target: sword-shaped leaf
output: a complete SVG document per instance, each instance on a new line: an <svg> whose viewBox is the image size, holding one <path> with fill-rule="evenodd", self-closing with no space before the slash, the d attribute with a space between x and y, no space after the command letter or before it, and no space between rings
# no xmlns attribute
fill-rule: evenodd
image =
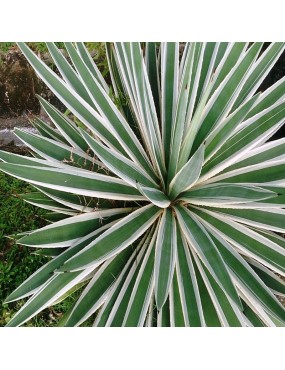
<svg viewBox="0 0 285 370"><path fill-rule="evenodd" d="M205 324L199 289L198 286L195 272L189 247L185 239L180 232L179 228L177 228L177 270L176 268L179 289L181 298L183 312L185 324L186 326L195 327L205 326Z"/></svg>
<svg viewBox="0 0 285 370"><path fill-rule="evenodd" d="M284 50L284 43L279 42L275 42L270 45L257 60L254 65L243 87L240 92L238 97L233 107L233 111L235 109L245 101L253 95L265 78L274 65L281 54Z"/></svg>
<svg viewBox="0 0 285 370"><path fill-rule="evenodd" d="M98 169L101 163L88 155L88 154L81 151L70 146L51 139L45 138L39 135L26 132L16 128L15 133L24 143L32 149L43 158L49 161L54 162L54 166L62 167L66 167L67 163L75 167L85 168L89 169L93 166Z"/></svg>
<svg viewBox="0 0 285 370"><path fill-rule="evenodd" d="M132 251L130 248L123 251L117 255L105 262L98 270L87 286L81 294L79 298L66 321L64 326L78 326L90 317L103 303L106 298L108 291L119 275L126 264L129 263L129 258Z"/></svg>
<svg viewBox="0 0 285 370"><path fill-rule="evenodd" d="M71 58L73 63L89 93L98 111L108 125L110 130L119 140L124 149L133 161L141 165L149 174L153 173L153 170L144 149L125 119L106 92L98 80L94 78L92 74L83 61L72 43L65 43L66 48Z"/></svg>
<svg viewBox="0 0 285 370"><path fill-rule="evenodd" d="M203 143L196 152L182 168L172 180L169 186L169 191L171 199L175 199L179 194L187 190L196 183L200 175L202 169L204 158L204 154L205 146Z"/></svg>
<svg viewBox="0 0 285 370"><path fill-rule="evenodd" d="M85 153L89 152L88 151L88 146L80 134L78 129L73 121L72 121L53 106L47 101L40 96L37 96L42 106L54 124L65 139L69 144L75 148L80 149Z"/></svg>
<svg viewBox="0 0 285 370"><path fill-rule="evenodd" d="M147 313L148 307L150 303L151 297L153 293L154 277L154 262L155 246L156 232L150 242L150 243L146 252L140 268L136 279L125 315L124 320L122 326L130 327L137 326L143 326Z"/></svg>
<svg viewBox="0 0 285 370"><path fill-rule="evenodd" d="M50 139L59 141L68 145L70 143L64 138L66 137L62 136L60 132L53 128L42 120L39 118L37 117L31 121L32 124L42 136Z"/></svg>
<svg viewBox="0 0 285 370"><path fill-rule="evenodd" d="M30 319L45 308L55 303L59 298L84 279L91 274L95 267L93 267L80 272L71 272L64 274L55 274L33 295L20 310L16 313L6 326L11 327L15 327L21 325Z"/></svg>
<svg viewBox="0 0 285 370"><path fill-rule="evenodd" d="M43 62L30 50L28 46L23 43L18 43L20 49L41 78L47 85L60 99L70 111L78 117L85 125L102 139L106 143L118 149L121 153L126 153L119 142L120 138L114 136L110 131L110 127L102 117L97 113L95 109L91 106L74 90L61 79Z"/></svg>
<svg viewBox="0 0 285 370"><path fill-rule="evenodd" d="M235 250L228 242L223 239L216 232L209 230L217 246L225 261L229 267L242 284L244 284L252 293L262 304L264 308L285 322L285 314L284 310L281 305L276 298L269 289L262 281L250 266Z"/></svg>
<svg viewBox="0 0 285 370"><path fill-rule="evenodd" d="M237 327L246 326L241 310L231 301L212 276L204 265L201 264L197 256L194 255L195 260L197 266L199 270L212 301L222 326L231 327Z"/></svg>
<svg viewBox="0 0 285 370"><path fill-rule="evenodd" d="M173 277L172 284L169 295L169 300L170 322L170 326L173 327L186 327L184 319L183 310L179 288L176 270L175 271Z"/></svg>
<svg viewBox="0 0 285 370"><path fill-rule="evenodd" d="M226 205L233 205L243 203L247 203L254 202L262 200L271 199L277 197L277 193L269 190L264 189L260 187L249 185L239 185L223 183L215 183L207 185L201 186L188 191L181 194L180 199L188 202L192 204L202 205L207 206L213 206L222 207Z"/></svg>
<svg viewBox="0 0 285 370"><path fill-rule="evenodd" d="M184 235L191 247L198 255L201 260L218 284L237 305L239 307L241 307L241 303L236 290L229 273L228 269L225 264L213 241L205 229L200 222L196 220L192 212L181 206L175 207L180 227Z"/></svg>
<svg viewBox="0 0 285 370"><path fill-rule="evenodd" d="M178 92L178 75L179 51L179 47L178 43L175 43L162 43L161 50L161 102L162 138L165 154L165 159L166 165L168 165L169 159L169 150L171 141L171 137L172 125L174 124L176 103Z"/></svg>
<svg viewBox="0 0 285 370"><path fill-rule="evenodd" d="M135 188L131 187L121 180L113 177L102 175L98 175L94 173L77 169L75 170L65 169L32 167L28 166L4 163L0 163L0 168L5 172L18 178L29 182L32 184L42 186L48 188L67 192L71 192L75 194L84 195L94 197L110 199L119 199L124 200L128 199L137 200L145 199L143 197Z"/></svg>
<svg viewBox="0 0 285 370"><path fill-rule="evenodd" d="M86 65L93 75L100 83L107 93L109 92L109 88L101 73L96 65L93 60L91 56L88 52L83 42L77 42L75 44L79 54Z"/></svg>
<svg viewBox="0 0 285 370"><path fill-rule="evenodd" d="M25 200L26 202L39 207L45 209L56 212L62 213L68 215L75 215L78 213L73 210L67 207L66 207L52 199L46 195L40 192L31 192L33 193L20 194L21 198Z"/></svg>
<svg viewBox="0 0 285 370"><path fill-rule="evenodd" d="M120 214L124 214L132 211L132 208L121 208L117 209L101 210L79 215L57 222L39 229L24 237L18 240L18 243L33 247L47 248L58 247L68 247L75 243L81 238L93 231L95 227L98 227L98 219L102 220L103 218Z"/></svg>
<svg viewBox="0 0 285 370"><path fill-rule="evenodd" d="M55 165L54 163L41 159L38 158L28 157L0 150L0 161L2 161L5 163L23 165L39 167L54 167Z"/></svg>
<svg viewBox="0 0 285 370"><path fill-rule="evenodd" d="M138 183L137 182L137 187L140 192L150 201L155 205L158 207L162 208L166 208L170 205L171 201L169 199L165 194L165 193L160 190L153 188L154 187L151 188L143 186Z"/></svg>
<svg viewBox="0 0 285 370"><path fill-rule="evenodd" d="M34 273L26 280L13 292L6 298L5 302L10 302L21 299L32 294L34 290L38 288L44 284L51 276L53 272L57 269L67 260L81 250L92 241L105 230L110 227L114 224L114 222L104 225L105 226L100 225L100 221L98 218L97 222L97 226L96 230L81 239L71 247L62 252L59 256L56 257L40 268Z"/></svg>
<svg viewBox="0 0 285 370"><path fill-rule="evenodd" d="M89 104L95 109L95 106L91 99L89 94L80 77L64 56L61 51L57 48L55 44L51 42L47 42L46 44L48 48L50 54L52 58L60 72L65 81Z"/></svg>
<svg viewBox="0 0 285 370"><path fill-rule="evenodd" d="M270 230L281 233L285 233L285 210L281 209L247 209L246 212L242 209L236 209L222 208L218 210L221 214L230 216L229 218L238 222L252 227L256 227L267 230Z"/></svg>
<svg viewBox="0 0 285 370"><path fill-rule="evenodd" d="M201 122L201 128L198 133L193 144L192 152L195 152L197 149L205 139L208 134L229 112L237 98L238 94L246 80L248 74L251 67L255 61L259 53L263 43L254 43L243 55L239 55L239 59L227 75L222 81L217 89L215 89L215 82L212 90L214 92L207 104L206 109Z"/></svg>
<svg viewBox="0 0 285 370"><path fill-rule="evenodd" d="M105 326L118 327L122 326L126 312L132 293L136 281L149 245L151 238L153 235L154 226L142 239L139 244L136 251L135 261L132 264L131 268L123 270L121 275L126 275L122 285L118 280L114 285L114 288L112 289L112 293L106 301L106 303L102 309L102 317L100 312L99 318L95 320L94 326ZM121 286L120 291L118 291L118 285Z"/></svg>
<svg viewBox="0 0 285 370"><path fill-rule="evenodd" d="M138 239L155 221L161 212L161 210L156 207L151 205L147 205L132 213L124 218L104 233L76 255L68 260L59 271L64 271L81 270L90 266L97 265L103 262L126 248Z"/></svg>
<svg viewBox="0 0 285 370"><path fill-rule="evenodd" d="M132 186L136 187L136 183L138 182L150 187L159 188L155 181L141 167L132 161L122 155L116 151L103 145L99 141L94 139L88 134L85 131L81 130L81 134L85 140L94 152L105 165L109 169L118 176L124 180Z"/></svg>
<svg viewBox="0 0 285 370"><path fill-rule="evenodd" d="M277 244L277 242L270 239L262 234L229 219L229 217L225 218L217 212L213 212L203 209L203 211L193 208L193 212L201 217L202 220L208 223L215 228L215 230L229 242L235 246L246 255L255 259L274 271L283 275L285 274L285 250L284 246Z"/></svg>
<svg viewBox="0 0 285 370"><path fill-rule="evenodd" d="M155 264L154 268L155 294L156 304L159 311L160 311L164 304L166 300L169 293L169 289L171 284L175 266L176 256L177 242L176 227L176 223L172 210L169 208L164 211L159 223L159 227L157 236L155 252Z"/></svg>
<svg viewBox="0 0 285 370"><path fill-rule="evenodd" d="M203 168L200 181L202 181L217 174L237 161L243 155L256 147L260 143L262 143L279 129L284 122L285 103L278 103L266 111L261 113L251 119L225 143L205 165Z"/></svg>

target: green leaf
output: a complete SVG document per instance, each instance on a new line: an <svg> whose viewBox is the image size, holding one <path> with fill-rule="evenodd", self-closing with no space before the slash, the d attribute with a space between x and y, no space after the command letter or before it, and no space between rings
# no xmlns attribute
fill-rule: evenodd
<svg viewBox="0 0 285 370"><path fill-rule="evenodd" d="M191 249L196 252L203 263L210 272L215 280L231 299L236 303L238 307L241 307L241 303L234 285L231 278L228 270L218 250L208 233L199 221L198 222L192 212L181 206L175 207L180 228L191 247Z"/></svg>
<svg viewBox="0 0 285 370"><path fill-rule="evenodd" d="M110 128L99 114L75 91L61 79L43 62L23 43L18 43L19 47L29 62L33 67L41 78L46 84L71 112L77 116L85 125L97 135L107 144L115 148L124 154L125 152L118 140L121 138L116 137L110 132Z"/></svg>
<svg viewBox="0 0 285 370"><path fill-rule="evenodd" d="M135 94L137 101L138 110L141 118L144 122L145 132L149 139L148 151L156 170L160 177L162 182L164 181L165 170L165 166L163 154L163 150L161 137L157 115L150 85L148 78L140 44L136 42L131 43L124 43L124 47L130 52L125 55L130 55L131 59L133 78L135 85Z"/></svg>
<svg viewBox="0 0 285 370"><path fill-rule="evenodd" d="M65 43L65 45L74 65L78 72L92 99L95 104L98 111L113 134L120 142L120 143L133 161L138 162L149 174L153 174L153 170L146 154L138 139L130 128L122 114L117 108L101 85L93 76L80 57L72 43Z"/></svg>
<svg viewBox="0 0 285 370"><path fill-rule="evenodd" d="M131 243L135 241L153 224L161 212L158 208L151 205L148 205L133 212L128 216L124 218L80 252L65 263L59 271L63 271L80 270L89 266L98 265L119 252L128 247Z"/></svg>
<svg viewBox="0 0 285 370"><path fill-rule="evenodd" d="M75 148L80 149L87 154L89 148L88 146L80 134L78 129L74 123L67 117L45 100L42 97L38 96L38 98L42 106L51 119L54 124L57 128L61 134L69 144Z"/></svg>
<svg viewBox="0 0 285 370"><path fill-rule="evenodd" d="M2 161L6 163L13 164L23 165L32 166L39 167L37 166L44 167L53 167L55 163L48 162L48 161L36 158L29 157L25 157L25 156L12 153L0 150L0 161Z"/></svg>
<svg viewBox="0 0 285 370"><path fill-rule="evenodd" d="M233 111L235 109L247 99L251 97L255 92L263 81L278 59L284 50L284 43L279 42L275 42L270 45L263 53L258 59L253 66L253 68L247 79L247 80L239 94L239 95L233 107Z"/></svg>
<svg viewBox="0 0 285 370"><path fill-rule="evenodd" d="M263 163L251 166L227 173L219 175L212 179L216 182L221 182L234 183L239 184L239 183L265 187L273 187L278 186L284 188L284 172L283 174L284 166L284 160L278 160L276 161L270 161Z"/></svg>
<svg viewBox="0 0 285 370"><path fill-rule="evenodd" d="M157 43L155 42L147 42L146 45L146 57L145 55L146 62L145 62L148 75L148 77L151 89L153 96L155 106L158 119L160 122L160 95L161 93L160 88L160 84L159 69L157 53Z"/></svg>
<svg viewBox="0 0 285 370"><path fill-rule="evenodd" d="M178 167L179 170L186 164L189 159L193 144L195 138L200 129L202 123L201 118L205 109L208 98L212 88L213 81L211 80L208 85L196 108L195 113L191 122L188 128L185 132L185 137L181 149L179 158Z"/></svg>
<svg viewBox="0 0 285 370"><path fill-rule="evenodd" d="M64 79L84 100L94 108L95 106L92 101L87 90L78 74L75 71L63 55L61 51L57 48L55 44L51 42L47 42L46 44L51 55L56 65Z"/></svg>
<svg viewBox="0 0 285 370"><path fill-rule="evenodd" d="M31 193L28 193L19 195L23 198L26 202L41 208L61 213L68 215L76 215L77 213L70 209L71 208L66 207L50 198L46 195L41 193L42 192L35 192Z"/></svg>
<svg viewBox="0 0 285 370"><path fill-rule="evenodd" d="M212 76L222 59L225 53L229 43L221 42L222 43L207 42L205 44L205 48L204 52L199 81L199 88L198 86L196 101L194 109L195 110L200 99L202 95L203 95Z"/></svg>
<svg viewBox="0 0 285 370"><path fill-rule="evenodd" d="M254 311L254 310L249 307L245 302L244 305L244 313L245 315L249 320L254 327L264 327L266 326L264 322L261 319Z"/></svg>
<svg viewBox="0 0 285 370"><path fill-rule="evenodd" d="M160 327L170 327L170 312L169 301L169 297L168 297L164 305L160 311L159 311L157 319L157 326Z"/></svg>
<svg viewBox="0 0 285 370"><path fill-rule="evenodd" d="M229 74L233 68L237 65L239 59L245 52L248 47L249 43L243 42L235 42L233 43L221 43L218 51L217 58L217 62L214 64L216 69L214 73L214 77L215 85L214 83L213 88L212 95L215 91L225 79ZM221 63L217 63L219 61Z"/></svg>
<svg viewBox="0 0 285 370"><path fill-rule="evenodd" d="M247 255L254 257L258 261L270 268L274 271L281 274L285 274L285 249L280 246L275 242L264 236L259 232L254 231L242 225L230 220L229 217L225 218L216 212L212 212L207 210L195 209L193 207L192 212L200 216L204 223L204 221L210 224L215 230L217 232L229 242L241 250Z"/></svg>
<svg viewBox="0 0 285 370"><path fill-rule="evenodd" d="M193 88L193 80L195 77L193 70L193 66L196 48L196 43L191 43L189 47L186 44L185 48L187 51L185 56L185 60L180 80L177 99L175 103L176 108L174 112L175 114L172 125L171 136L170 148L166 150L166 153L170 152L170 157L168 169L168 180L170 181L175 175L177 171L178 162L180 149L182 144L183 135L186 127L186 117L189 106L188 100L189 100L190 89Z"/></svg>
<svg viewBox="0 0 285 370"><path fill-rule="evenodd" d="M284 95L285 81L285 77L284 77L278 81L264 91L254 106L247 115L246 118L247 119L251 118L255 115L259 113L273 105L279 101L283 100Z"/></svg>
<svg viewBox="0 0 285 370"><path fill-rule="evenodd" d="M204 154L205 146L203 143L196 152L182 168L173 179L170 184L169 187L170 199L174 199L181 193L187 190L193 186L199 178L203 164L204 158Z"/></svg>
<svg viewBox="0 0 285 370"><path fill-rule="evenodd" d="M183 310L181 300L178 283L176 269L173 276L172 285L170 291L169 297L170 319L170 323L171 327L185 327L185 323L183 314Z"/></svg>
<svg viewBox="0 0 285 370"><path fill-rule="evenodd" d="M143 198L135 188L131 187L121 180L110 176L100 175L90 172L83 171L78 169L74 170L59 168L61 169L33 167L13 164L0 163L0 169L9 174L33 184L53 189L67 192L71 192L75 194L91 196L101 198L127 200L125 199L142 200Z"/></svg>
<svg viewBox="0 0 285 370"><path fill-rule="evenodd" d="M249 185L239 185L223 183L215 183L207 185L202 185L182 194L179 198L191 204L192 204L216 207L222 207L226 205L230 206L231 205L241 204L251 202L255 202L261 200L271 199L277 196L277 193L269 190L264 189L260 187Z"/></svg>
<svg viewBox="0 0 285 370"><path fill-rule="evenodd" d="M255 272L268 288L270 288L273 293L278 295L280 296L284 296L285 294L285 282L279 277L261 264L253 260L249 260L249 263L251 267Z"/></svg>
<svg viewBox="0 0 285 370"><path fill-rule="evenodd" d="M32 254L39 255L40 255L48 257L52 257L52 258L56 257L65 251L65 249L61 248L47 248L43 249L38 249Z"/></svg>
<svg viewBox="0 0 285 370"><path fill-rule="evenodd" d="M270 230L281 233L285 233L285 210L281 209L246 209L246 213L244 209L227 209L223 208L218 211L224 215L228 215L230 219L234 220L240 223L253 227L262 228L260 229Z"/></svg>
<svg viewBox="0 0 285 370"><path fill-rule="evenodd" d="M202 171L200 181L202 181L217 174L234 163L243 155L250 150L256 147L260 143L262 143L272 135L280 128L284 121L285 103L278 103L259 115L254 117L248 122L227 141L204 166Z"/></svg>
<svg viewBox="0 0 285 370"><path fill-rule="evenodd" d="M68 145L70 143L64 138L66 137L62 136L60 132L53 128L48 124L43 121L37 117L32 121L31 122L32 124L42 136L50 139L58 141L64 143Z"/></svg>
<svg viewBox="0 0 285 370"><path fill-rule="evenodd" d="M258 300L262 304L265 309L278 318L284 321L285 319L285 312L282 306L276 298L268 288L262 281L254 271L246 262L235 250L232 246L223 239L216 233L210 231L214 241L227 264L239 280Z"/></svg>
<svg viewBox="0 0 285 370"><path fill-rule="evenodd" d="M158 232L156 243L155 256L154 277L155 281L155 294L156 304L159 311L160 311L164 304L167 298L172 280L175 265L177 244L176 226L176 222L171 209L167 208L164 212L159 223L159 227Z"/></svg>
<svg viewBox="0 0 285 370"><path fill-rule="evenodd" d="M154 293L152 293L150 301L148 308L147 314L145 320L144 327L157 327L157 309L155 304L155 300Z"/></svg>
<svg viewBox="0 0 285 370"><path fill-rule="evenodd" d="M157 188L158 186L152 178L138 165L132 161L123 156L119 153L112 149L105 146L82 130L81 129L81 134L85 140L94 152L105 165L109 169L115 174L120 177L132 186L136 187L137 182L144 184L146 186Z"/></svg>
<svg viewBox="0 0 285 370"><path fill-rule="evenodd" d="M194 57L192 69L192 73L190 84L190 92L188 98L187 110L186 119L186 125L188 129L191 124L192 119L194 112L194 107L197 102L198 102L197 97L198 88L201 75L201 71L204 58L204 54L206 45L206 43L200 42L195 42L194 44L195 46Z"/></svg>
<svg viewBox="0 0 285 370"><path fill-rule="evenodd" d="M100 201L90 197L85 196L81 196L74 194L69 193L51 189L49 189L39 186L35 187L48 197L56 202L61 204L64 206L83 213L92 212L96 210L101 209L112 208L111 203L108 203L108 201ZM118 203L118 208L120 205Z"/></svg>
<svg viewBox="0 0 285 370"><path fill-rule="evenodd" d="M56 269L57 269L67 260L81 250L92 241L105 230L115 224L112 222L103 226L101 226L99 218L97 220L97 226L93 232L86 236L82 238L76 243L71 247L62 252L59 256L56 257L40 268L34 273L26 280L13 292L6 298L5 302L11 302L25 297L32 294L33 291L38 288L48 280Z"/></svg>
<svg viewBox="0 0 285 370"><path fill-rule="evenodd" d="M42 310L57 301L57 299L83 280L86 276L90 274L94 268L84 270L83 272L74 272L63 274L56 274L51 277L26 303L13 317L6 326L9 327L15 327L21 325L30 319Z"/></svg>
<svg viewBox="0 0 285 370"><path fill-rule="evenodd" d="M130 268L126 265L122 272L120 276L114 285L103 307L95 321L94 326L108 326L117 327L122 326L131 295L139 272L148 246L150 241L153 234L153 227L150 232L147 232L138 245L137 249L135 253L135 261Z"/></svg>
<svg viewBox="0 0 285 370"><path fill-rule="evenodd" d="M90 71L93 75L98 81L108 94L109 88L101 73L88 52L83 42L77 42L75 44L79 54L86 65Z"/></svg>
<svg viewBox="0 0 285 370"><path fill-rule="evenodd" d="M198 132L193 145L192 152L195 152L197 149L205 139L207 135L211 130L216 125L228 114L236 99L238 94L246 80L247 75L252 65L255 61L261 49L262 43L255 43L243 54L240 53L240 57L234 66L222 81L217 89L215 91L215 86L217 83L217 79L215 82L212 91L214 91L207 105L206 110L203 116L199 132Z"/></svg>
<svg viewBox="0 0 285 370"><path fill-rule="evenodd" d="M252 107L256 102L260 96L260 94L257 94L242 105L240 106L224 120L214 129L211 132L208 136L206 141L205 156L206 161L208 161L228 139L232 136L234 131L243 120Z"/></svg>
<svg viewBox="0 0 285 370"><path fill-rule="evenodd" d="M199 291L201 299L203 314L205 321L205 326L210 327L220 327L221 323L211 297L203 279L200 272L194 259L192 259L195 271L195 275L197 280L198 286Z"/></svg>
<svg viewBox="0 0 285 370"><path fill-rule="evenodd" d="M285 139L281 139L275 140L264 144L252 150L248 153L240 158L240 160L232 165L226 168L221 174L230 172L246 167L261 164L271 160L279 160L284 159L285 147Z"/></svg>
<svg viewBox="0 0 285 370"><path fill-rule="evenodd" d="M154 261L156 232L150 242L150 243L146 252L140 268L136 279L125 315L124 320L122 326L130 327L139 326L143 326L147 313L147 311L151 298L153 291L154 273Z"/></svg>
<svg viewBox="0 0 285 370"><path fill-rule="evenodd" d="M115 97L115 101L118 108L124 115L128 123L136 135L138 136L144 132L142 130L140 133L140 123L138 115L136 108L133 104L132 96L130 96L130 92L128 82L126 87L124 81L125 81L123 76L126 72L126 70L120 66L116 52L113 43L105 42L106 53L112 85L113 92L109 89L109 95L113 93ZM144 139L146 138L142 137Z"/></svg>
<svg viewBox="0 0 285 370"><path fill-rule="evenodd" d="M66 321L64 326L78 326L90 317L103 303L108 293L108 291L117 278L125 264L127 263L132 252L130 248L123 251L116 256L108 260L101 266L82 293Z"/></svg>
<svg viewBox="0 0 285 370"><path fill-rule="evenodd" d="M137 182L137 187L140 192L150 201L155 205L158 207L163 208L167 208L170 204L171 202L165 194L160 190L143 186L138 183Z"/></svg>
<svg viewBox="0 0 285 370"><path fill-rule="evenodd" d="M214 306L220 321L223 326L237 327L246 326L241 312L232 301L228 298L223 289L219 286L215 280L206 268L199 262L198 258L195 258L198 267L205 284L211 297Z"/></svg>
<svg viewBox="0 0 285 370"><path fill-rule="evenodd" d="M174 122L175 116L175 111L176 103L178 92L178 74L179 52L179 47L178 43L162 43L161 48L161 105L162 137L165 155L165 161L167 167L169 160L169 152L168 148L170 148L172 126Z"/></svg>
<svg viewBox="0 0 285 370"><path fill-rule="evenodd" d="M121 326L122 324L131 293L144 255L146 250L147 244L149 240L149 233L147 232L138 245L131 257L121 270L121 272L112 286L106 299L94 322L94 326L98 327L107 326Z"/></svg>
<svg viewBox="0 0 285 370"><path fill-rule="evenodd" d="M120 214L124 214L132 211L132 208L121 208L114 209L95 211L79 215L57 222L39 229L24 237L18 240L18 243L32 247L48 248L55 247L68 247L75 243L81 238L93 231L95 227L98 227L98 219L102 220L104 217L108 217Z"/></svg>
<svg viewBox="0 0 285 370"><path fill-rule="evenodd" d="M185 324L186 326L195 327L205 326L205 322L204 320L200 294L197 282L194 268L190 251L185 239L181 234L179 228L177 228L177 262L176 267L178 282Z"/></svg>
<svg viewBox="0 0 285 370"><path fill-rule="evenodd" d="M43 137L39 135L29 133L16 128L15 131L16 136L20 138L25 144L35 151L35 152L48 161L53 162L53 167L66 167L66 164L70 164L71 166L83 168L91 168L92 164L97 170L99 168L100 162L89 156L88 154L74 148L65 144L60 143L54 140L48 139Z"/></svg>

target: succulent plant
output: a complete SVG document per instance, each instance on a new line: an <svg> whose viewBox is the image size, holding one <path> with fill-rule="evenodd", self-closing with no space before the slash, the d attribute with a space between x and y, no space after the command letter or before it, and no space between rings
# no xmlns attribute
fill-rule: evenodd
<svg viewBox="0 0 285 370"><path fill-rule="evenodd" d="M285 286L280 276L285 276L285 241L281 234L285 232L285 139L268 141L285 122L285 77L262 93L257 90L284 49L284 43L273 43L266 47L261 43L173 43L134 43L106 43L111 84L106 82L83 43L66 43L67 59L52 42L47 46L61 77L55 73L23 43L19 43L22 52L40 77L72 114L71 119L39 96L40 103L55 126L38 119L34 123L38 134L16 130L17 136L32 150L33 156L27 157L1 152L0 170L33 184L35 192L23 196L26 201L48 210L49 225L19 237L18 242L51 257L49 262L38 270L7 298L7 302L30 297L7 326L21 325L45 308L54 304L80 288L82 293L60 323L65 326L79 326L92 316L96 326L284 326L285 311L275 295L285 295Z"/></svg>

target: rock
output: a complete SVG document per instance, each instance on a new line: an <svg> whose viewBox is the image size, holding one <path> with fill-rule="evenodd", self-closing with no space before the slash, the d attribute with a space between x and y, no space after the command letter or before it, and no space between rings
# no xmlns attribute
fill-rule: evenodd
<svg viewBox="0 0 285 370"><path fill-rule="evenodd" d="M62 111L65 111L65 107L37 76L33 69L26 60L22 53L18 50L12 50L7 53L0 55L0 118L9 118L42 114L41 107L36 96L38 94ZM48 53L44 54L43 59L47 64L51 64L51 58L48 60Z"/></svg>
<svg viewBox="0 0 285 370"><path fill-rule="evenodd" d="M40 93L40 86L38 78L21 53L17 51L14 51L7 53L5 59L2 59L2 63L0 67L0 117L15 117L27 112L34 113L38 113L40 109L39 103L35 95Z"/></svg>

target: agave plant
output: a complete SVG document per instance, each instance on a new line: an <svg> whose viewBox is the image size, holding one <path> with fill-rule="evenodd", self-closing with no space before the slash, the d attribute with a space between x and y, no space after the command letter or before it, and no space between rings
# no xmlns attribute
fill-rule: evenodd
<svg viewBox="0 0 285 370"><path fill-rule="evenodd" d="M32 150L33 156L27 157L0 152L0 170L34 185L35 191L22 197L28 202L49 210L47 217L51 224L38 230L18 236L18 242L50 257L49 262L33 274L7 298L8 302L30 297L7 326L19 326L47 307L53 305L79 289L80 296L61 320L62 326L79 326L92 316L95 326L282 326L285 322L285 311L275 295L285 295L285 286L280 276L285 276L285 241L281 234L285 232L285 139L267 142L285 121L285 77L262 93L256 91L285 48L284 43L273 43L267 47L260 43L136 43L106 44L111 83L107 84L82 43L65 43L68 59L50 42L47 46L61 77L55 73L23 43L18 43L21 50L38 75L71 112L72 117L63 114L40 96L39 101L55 126L38 119L33 122L39 133L35 134L16 129L16 135Z"/></svg>

